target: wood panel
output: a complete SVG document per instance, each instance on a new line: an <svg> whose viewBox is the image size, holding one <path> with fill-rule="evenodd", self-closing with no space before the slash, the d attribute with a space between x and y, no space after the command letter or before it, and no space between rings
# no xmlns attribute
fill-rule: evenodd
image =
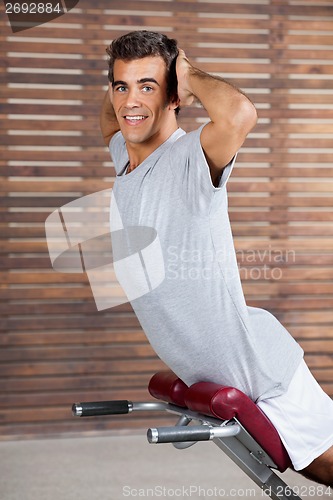
<svg viewBox="0 0 333 500"><path fill-rule="evenodd" d="M163 366L149 346L130 306L126 304L98 313L86 275L55 273L51 267L46 245L44 221L53 210L86 194L112 187L115 171L99 132L99 107L107 82L106 46L114 38L134 28L160 30L177 39L193 62L203 70L223 76L243 89L256 104L260 120L238 155L237 164L229 184L229 206L240 272L249 305L267 308L278 317L305 349L307 361L324 389L333 397L333 255L332 202L333 76L332 53L333 9L331 2L270 0L233 3L229 1L140 1L140 9L137 1L80 0L78 6L66 15L47 24L13 34L4 16L1 20L1 77L4 84L0 91L0 239L0 329L0 365L1 383L0 404L0 436L4 438L82 432L104 432L128 427L141 428L149 425L148 415L141 414L125 420L121 418L76 420L69 415L72 401L88 399L148 399L146 388L150 376ZM207 119L204 109L196 107L182 110L179 124L187 131L194 129ZM164 416L154 416L154 421L167 422Z"/></svg>

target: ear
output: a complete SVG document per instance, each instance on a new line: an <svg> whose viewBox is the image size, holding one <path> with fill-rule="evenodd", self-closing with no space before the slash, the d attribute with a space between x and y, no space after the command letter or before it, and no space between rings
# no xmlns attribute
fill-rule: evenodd
<svg viewBox="0 0 333 500"><path fill-rule="evenodd" d="M169 109L175 110L180 104L180 100L177 94L176 94L172 99L169 104Z"/></svg>

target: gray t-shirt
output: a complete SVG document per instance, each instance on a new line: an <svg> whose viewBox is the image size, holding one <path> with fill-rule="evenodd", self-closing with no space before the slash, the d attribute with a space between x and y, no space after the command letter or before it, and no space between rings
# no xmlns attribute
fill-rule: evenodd
<svg viewBox="0 0 333 500"><path fill-rule="evenodd" d="M120 131L110 141L110 150L117 174L113 192L122 221L123 227L150 227L156 230L163 256L165 276L159 285L140 297L130 302L149 341L160 358L188 385L201 381L211 381L239 388L254 401L277 396L285 392L303 355L302 349L275 317L265 310L247 306L243 295L228 215L226 184L235 160L224 169L218 187L213 186L208 165L200 143L201 128L187 134L180 128L133 171L126 174L128 155L124 139Z"/></svg>

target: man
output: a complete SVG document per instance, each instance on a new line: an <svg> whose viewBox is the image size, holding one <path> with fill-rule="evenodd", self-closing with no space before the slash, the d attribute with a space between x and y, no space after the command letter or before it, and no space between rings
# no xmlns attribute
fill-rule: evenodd
<svg viewBox="0 0 333 500"><path fill-rule="evenodd" d="M101 114L101 130L115 165L117 176L113 191L124 227L152 226L158 234L165 261L165 277L162 283L149 293L132 301L133 308L152 346L164 362L189 385L203 379L238 387L258 404L275 425L289 453L295 469L310 478L329 486L333 486L333 402L321 389L308 370L303 360L303 351L281 324L267 311L247 306L242 292L227 211L226 183L234 164L236 154L250 131L256 124L257 115L254 106L244 94L223 79L211 76L192 66L176 42L158 33L140 31L127 34L114 41L108 49L110 89L105 96ZM190 105L197 99L208 112L209 123L187 134L177 127L177 114L180 106Z"/></svg>

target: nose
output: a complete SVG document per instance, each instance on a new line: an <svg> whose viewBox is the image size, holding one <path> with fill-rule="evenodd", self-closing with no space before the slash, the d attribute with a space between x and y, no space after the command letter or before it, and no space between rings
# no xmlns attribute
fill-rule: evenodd
<svg viewBox="0 0 333 500"><path fill-rule="evenodd" d="M128 108L132 108L139 107L140 105L139 95L137 89L133 88L131 89L129 89L126 96L126 101L125 106Z"/></svg>

